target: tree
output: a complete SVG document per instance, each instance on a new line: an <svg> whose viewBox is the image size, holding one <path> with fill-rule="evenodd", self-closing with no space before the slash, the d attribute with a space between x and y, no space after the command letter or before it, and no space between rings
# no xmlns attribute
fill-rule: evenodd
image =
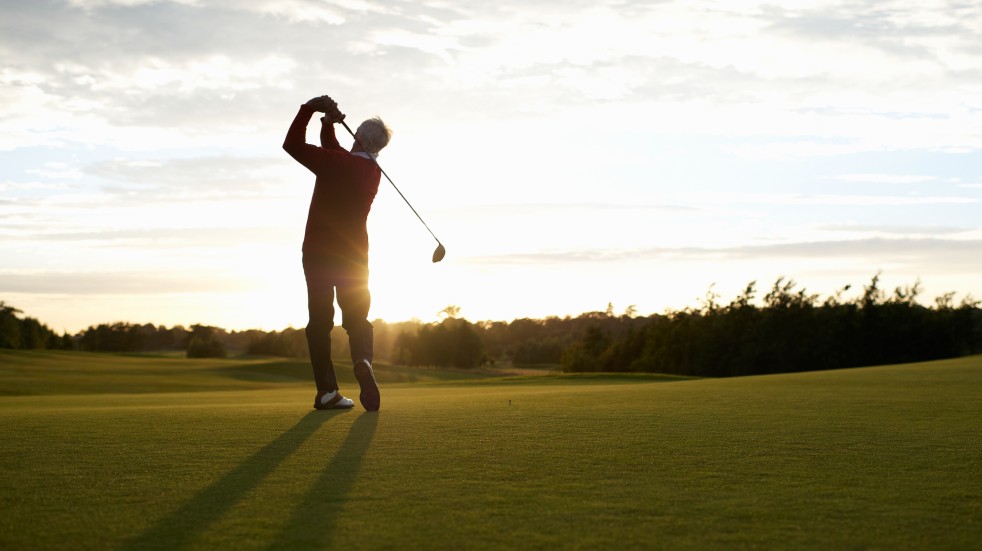
<svg viewBox="0 0 982 551"><path fill-rule="evenodd" d="M211 326L195 325L191 325L192 331L188 338L187 351L186 353L188 358L223 358L227 357L227 352L225 346L218 339L218 333L220 329Z"/></svg>
<svg viewBox="0 0 982 551"><path fill-rule="evenodd" d="M22 312L0 300L0 348L17 349L21 347L21 326L20 321L16 315Z"/></svg>
<svg viewBox="0 0 982 551"><path fill-rule="evenodd" d="M27 317L21 321L21 348L26 349L38 350L46 348L48 338L49 330L34 318Z"/></svg>
<svg viewBox="0 0 982 551"><path fill-rule="evenodd" d="M446 319L453 319L458 317L460 313L461 309L459 306L453 305L449 305L439 312L438 311L438 316L442 317Z"/></svg>
<svg viewBox="0 0 982 551"><path fill-rule="evenodd" d="M18 318L22 311L1 301L0 302L0 348L39 350L49 348L59 348L59 342L57 336L49 327L32 317Z"/></svg>
<svg viewBox="0 0 982 551"><path fill-rule="evenodd" d="M578 372L595 371L600 371L601 358L611 344L610 336L597 325L588 326L585 334L581 340L573 344L562 356L562 363L566 371Z"/></svg>
<svg viewBox="0 0 982 551"><path fill-rule="evenodd" d="M483 343L473 324L463 319L448 318L437 324L421 325L415 333L407 331L401 333L396 337L392 352L395 361L409 365L468 368L476 367L485 361Z"/></svg>
<svg viewBox="0 0 982 551"><path fill-rule="evenodd" d="M731 376L816 370L919 361L960 356L982 351L982 311L970 297L956 308L953 293L936 299L934 310L915 302L922 288L919 280L910 286L898 287L890 297L880 289L878 273L854 300L844 300L843 295L850 287L846 286L824 301L802 289L791 279L779 278L762 299L762 307L753 304L757 284L753 282L727 306L720 303L718 295L711 286L700 307L649 318L642 328L618 326L600 316L592 318L595 324L579 335L563 354L563 368L569 371L644 371L703 376ZM591 319L587 313L577 319Z"/></svg>
<svg viewBox="0 0 982 551"><path fill-rule="evenodd" d="M309 357L308 349L304 330L289 328L280 332L258 333L249 343L246 352L250 355L258 355L303 358Z"/></svg>

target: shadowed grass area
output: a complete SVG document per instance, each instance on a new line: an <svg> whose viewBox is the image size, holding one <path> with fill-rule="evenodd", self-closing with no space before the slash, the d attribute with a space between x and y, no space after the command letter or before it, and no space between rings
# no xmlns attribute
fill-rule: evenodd
<svg viewBox="0 0 982 551"><path fill-rule="evenodd" d="M309 412L310 391L305 385L283 385L268 389L117 395L107 394L0 397L0 549L91 549L580 548L973 548L982 516L982 357L923 364L730 379L665 382L610 378L556 385L541 379L494 385L467 381L435 385L383 384L382 411Z"/></svg>
<svg viewBox="0 0 982 551"><path fill-rule="evenodd" d="M124 544L123 549L171 549L184 547L198 539L203 531L239 502L274 470L324 423L339 412L312 412L302 418L293 426L221 478L203 490L177 510L161 519L134 539Z"/></svg>

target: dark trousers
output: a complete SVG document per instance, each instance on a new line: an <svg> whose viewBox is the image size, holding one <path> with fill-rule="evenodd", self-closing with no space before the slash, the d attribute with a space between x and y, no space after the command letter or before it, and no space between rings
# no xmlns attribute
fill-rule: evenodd
<svg viewBox="0 0 982 551"><path fill-rule="evenodd" d="M373 326L367 319L371 301L368 285L368 266L364 264L335 258L304 255L303 264L308 296L309 322L305 331L312 364L314 378L318 393L331 392L339 388L331 356L331 332L334 326L334 308L335 290L337 295L337 302L342 314L342 326L348 334L352 363L364 360L373 361Z"/></svg>

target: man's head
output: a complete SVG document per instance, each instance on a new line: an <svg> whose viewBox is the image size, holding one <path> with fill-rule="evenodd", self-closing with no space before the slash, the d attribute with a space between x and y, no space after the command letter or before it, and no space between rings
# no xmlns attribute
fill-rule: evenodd
<svg viewBox="0 0 982 551"><path fill-rule="evenodd" d="M391 135L391 131L379 117L376 117L365 120L357 129L355 135L357 139L370 154L375 155L388 144Z"/></svg>

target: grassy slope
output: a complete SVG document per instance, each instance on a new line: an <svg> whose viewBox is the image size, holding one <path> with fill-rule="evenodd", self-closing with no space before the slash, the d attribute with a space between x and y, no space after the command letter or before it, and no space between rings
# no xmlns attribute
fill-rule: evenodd
<svg viewBox="0 0 982 551"><path fill-rule="evenodd" d="M244 390L282 387L312 381L309 361L276 359L188 359L173 357L50 351L17 351L0 349L0 395L152 393L211 390ZM379 365L379 379L384 383L421 382L473 379L482 377L464 372L443 372L411 369L399 366ZM350 362L340 361L336 367L341 384L355 384Z"/></svg>
<svg viewBox="0 0 982 551"><path fill-rule="evenodd" d="M307 412L311 391L305 386L281 384L268 389L132 395L0 396L0 549L95 549L252 549L433 547L437 548L710 546L932 548L977 546L982 510L982 356L928 364L736 379L665 382L599 379L576 385L548 379L506 383L383 384L383 410L379 414ZM200 372L196 376L225 379L225 372Z"/></svg>

